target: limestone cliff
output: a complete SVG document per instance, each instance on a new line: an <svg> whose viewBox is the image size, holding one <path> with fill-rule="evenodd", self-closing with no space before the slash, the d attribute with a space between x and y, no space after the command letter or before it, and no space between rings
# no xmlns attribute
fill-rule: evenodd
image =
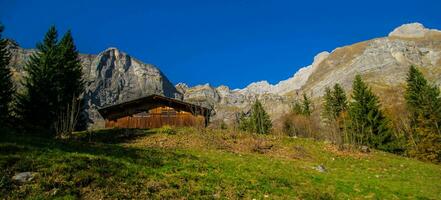
<svg viewBox="0 0 441 200"><path fill-rule="evenodd" d="M214 87L208 84L190 87L184 83L180 83L174 86L160 70L151 64L146 64L115 48L110 48L97 55L80 54L87 86L86 91L84 95L88 109L87 114L92 124L99 122L101 118L96 111L97 107L108 105L145 95L154 93L177 98L182 98L186 101L205 106L213 109L213 120L232 122L236 119L236 113L248 111L252 103L257 99L261 100L264 106L274 120L280 117L283 113L288 111L293 101L303 93L313 97L317 102L323 94L325 87L340 83L348 93L355 75L360 74L364 79L380 96L386 105L397 103L402 99L402 92L407 71L410 65L417 65L431 81L441 85L441 31L425 28L421 23L404 24L394 29L387 37L378 38L334 49L331 53L325 52L317 54L312 61L311 65L301 68L290 78L273 85L265 81L254 82L242 89L236 89L232 90L226 86ZM12 55L11 64L14 74L14 79L18 81L23 77L23 69L24 63L35 50L22 49L16 43L10 42L10 48Z"/></svg>
<svg viewBox="0 0 441 200"><path fill-rule="evenodd" d="M86 89L84 95L87 109L85 114L87 117L91 126L98 125L102 122L102 118L98 113L96 109L103 106L118 103L149 94L158 94L174 98L182 98L181 95L163 73L156 67L150 64L146 64L115 48L109 48L97 55L80 54L83 69L84 79L86 82ZM15 43L11 43L10 47L11 55L11 66L14 73L14 78L18 83L24 75L23 67L31 55L35 50L22 49Z"/></svg>
<svg viewBox="0 0 441 200"><path fill-rule="evenodd" d="M219 97L211 100L218 112L214 120L232 120L234 112L247 110L254 99L258 98L262 100L264 105L274 120L289 109L290 104L302 93L312 96L316 103L320 103L319 97L323 95L325 87L331 87L336 83L340 83L349 93L354 76L359 73L382 99L386 106L402 101L402 92L407 72L410 65L415 65L421 68L429 80L441 85L441 31L425 28L421 23L404 24L395 29L386 37L374 39L338 48L329 53L325 52L319 53L314 59L312 64L302 68L290 78L272 86L266 81L255 82L242 89L230 90L222 86L217 88L205 87L204 93L216 93ZM196 86L192 88L188 88L183 92L185 100L192 101L194 96L199 96L202 86Z"/></svg>

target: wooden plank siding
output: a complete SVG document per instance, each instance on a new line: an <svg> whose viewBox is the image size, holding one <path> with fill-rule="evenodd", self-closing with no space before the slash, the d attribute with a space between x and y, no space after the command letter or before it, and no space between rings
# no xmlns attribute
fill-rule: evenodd
<svg viewBox="0 0 441 200"><path fill-rule="evenodd" d="M106 118L105 127L108 128L116 127L119 128L158 128L167 125L178 127L187 126L205 126L205 117L202 115L194 115L189 112L175 109L171 107L165 106L161 106L154 108L150 109L144 112L138 113L132 115L126 116L111 120Z"/></svg>

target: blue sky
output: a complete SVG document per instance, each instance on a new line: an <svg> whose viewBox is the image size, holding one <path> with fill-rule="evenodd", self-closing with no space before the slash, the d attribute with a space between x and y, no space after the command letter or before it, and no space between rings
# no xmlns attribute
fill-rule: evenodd
<svg viewBox="0 0 441 200"><path fill-rule="evenodd" d="M173 83L183 82L193 85L207 83L216 86L223 84L235 88L243 87L254 81L267 80L271 83L276 83L293 75L300 67L309 65L316 54L322 51L332 51L334 48L377 37L385 36L394 28L402 24L412 22L422 22L426 27L441 29L441 0L426 1L422 0L380 1L375 0L365 1L321 1L231 0L213 1L209 0L191 1L178 0L132 1L113 0L101 1L44 1L0 0L0 20L6 28L3 36L15 39L24 48L34 48L36 43L42 39L49 26L55 24L62 35L68 29L72 30L78 49L83 53L97 54L108 47L116 47L145 62L154 64L160 68Z"/></svg>

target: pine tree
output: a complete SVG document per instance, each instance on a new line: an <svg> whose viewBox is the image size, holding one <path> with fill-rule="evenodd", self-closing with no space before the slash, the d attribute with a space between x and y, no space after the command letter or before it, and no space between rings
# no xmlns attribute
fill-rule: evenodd
<svg viewBox="0 0 441 200"><path fill-rule="evenodd" d="M299 115L303 114L303 109L301 104L297 101L295 101L292 106L292 112L297 115Z"/></svg>
<svg viewBox="0 0 441 200"><path fill-rule="evenodd" d="M12 100L14 92L14 87L11 78L12 74L8 66L10 58L9 52L7 48L7 40L2 38L3 27L0 23L0 127L6 124L10 115L10 104Z"/></svg>
<svg viewBox="0 0 441 200"><path fill-rule="evenodd" d="M430 85L419 70L415 67L411 66L408 73L407 80L407 85L405 93L406 104L410 114L411 132L409 136L409 141L411 148L408 152L410 155L425 160L436 162L441 162L441 132L440 128L441 124L441 101L439 88L436 86Z"/></svg>
<svg viewBox="0 0 441 200"><path fill-rule="evenodd" d="M365 145L382 150L390 151L390 144L392 141L392 136L391 131L389 128L389 120L384 115L380 107L378 97L373 94L371 90L362 80L360 75L356 75L353 85L352 101L349 106L349 114L351 122L350 125L351 130L356 139L356 144Z"/></svg>
<svg viewBox="0 0 441 200"><path fill-rule="evenodd" d="M59 63L59 54L57 42L57 32L55 27L51 27L46 34L43 42L37 44L37 52L30 56L30 60L26 63L25 70L27 75L24 79L23 84L24 88L24 92L18 96L17 111L27 128L32 129L38 129L47 134L53 133L52 127L54 122L57 110L58 95L58 91L54 84L57 83L56 76L57 70L56 70Z"/></svg>
<svg viewBox="0 0 441 200"><path fill-rule="evenodd" d="M253 128L254 131L259 134L266 134L270 132L272 125L269 115L267 114L259 100L256 99L256 100L252 107L251 117L251 121Z"/></svg>
<svg viewBox="0 0 441 200"><path fill-rule="evenodd" d="M335 116L340 116L342 112L346 111L348 107L348 104L346 95L342 87L338 84L338 83L334 85L333 98L334 101L333 106L333 112Z"/></svg>
<svg viewBox="0 0 441 200"><path fill-rule="evenodd" d="M307 94L303 94L302 109L302 114L306 116L310 116L312 112L311 109L312 109L311 106L311 102L307 96L305 95Z"/></svg>
<svg viewBox="0 0 441 200"><path fill-rule="evenodd" d="M84 89L84 82L82 78L82 67L80 61L78 52L75 45L70 31L67 32L58 44L58 50L60 55L60 59L57 66L56 81L54 84L58 92L57 103L57 108L58 108L55 125L58 136L62 137L67 136L73 132L75 128L79 114L82 112L82 108L80 96Z"/></svg>
<svg viewBox="0 0 441 200"><path fill-rule="evenodd" d="M59 96L59 100L63 105L67 102L71 102L73 98L78 98L84 89L84 82L82 76L82 69L81 62L79 58L79 54L74 43L71 33L71 31L66 31L68 32L64 35L59 44L60 59L58 68L57 73L57 87Z"/></svg>
<svg viewBox="0 0 441 200"><path fill-rule="evenodd" d="M335 84L332 91L329 87L325 87L324 103L323 116L329 120L336 120L341 114L343 112L347 110L347 100L346 95L343 89L339 84Z"/></svg>
<svg viewBox="0 0 441 200"><path fill-rule="evenodd" d="M240 116L239 121L239 129L244 131L255 132L259 134L266 134L270 132L272 127L272 124L269 115L267 114L259 100L256 99L255 103L252 105L251 112L250 116L246 116L243 112Z"/></svg>
<svg viewBox="0 0 441 200"><path fill-rule="evenodd" d="M328 130L329 136L332 141L341 145L345 142L343 141L349 142L348 136L344 130L345 121L345 117L343 114L347 109L347 102L346 95L344 91L339 84L334 84L333 90L328 87L325 88L324 102L323 106L324 108L322 114L326 121L325 120Z"/></svg>
<svg viewBox="0 0 441 200"><path fill-rule="evenodd" d="M333 120L334 118L333 106L335 101L334 98L332 91L329 87L326 87L325 89L325 93L323 98L324 100L323 107L323 111L322 115L329 121Z"/></svg>
<svg viewBox="0 0 441 200"><path fill-rule="evenodd" d="M245 113L242 112L239 114L238 125L239 130L251 132L253 131L252 123L251 122L250 117L245 114Z"/></svg>
<svg viewBox="0 0 441 200"><path fill-rule="evenodd" d="M80 96L84 89L84 82L82 78L82 68L79 58L79 54L76 48L70 30L65 34L59 43L57 39L58 35L55 27L51 27L46 34L42 43L37 44L37 51L32 55L25 67L27 74L24 80L23 85L25 90L23 94L19 95L17 109L23 121L29 128L33 129L46 130L45 133L53 134L60 131L69 133L73 131L77 117L80 111Z"/></svg>

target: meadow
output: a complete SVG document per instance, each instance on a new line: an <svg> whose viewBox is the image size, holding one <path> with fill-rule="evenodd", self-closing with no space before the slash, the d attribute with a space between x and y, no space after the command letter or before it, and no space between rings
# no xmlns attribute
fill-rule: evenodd
<svg viewBox="0 0 441 200"><path fill-rule="evenodd" d="M441 199L441 166L374 150L368 153L362 153L358 151L342 150L327 142L304 138L297 138L279 135L260 135L231 130L184 128L161 128L146 130L112 129L89 132L76 132L74 137L67 140L48 139L15 133L5 130L0 139L0 199L7 199ZM33 179L25 183L19 183L11 179L16 172L33 172Z"/></svg>

